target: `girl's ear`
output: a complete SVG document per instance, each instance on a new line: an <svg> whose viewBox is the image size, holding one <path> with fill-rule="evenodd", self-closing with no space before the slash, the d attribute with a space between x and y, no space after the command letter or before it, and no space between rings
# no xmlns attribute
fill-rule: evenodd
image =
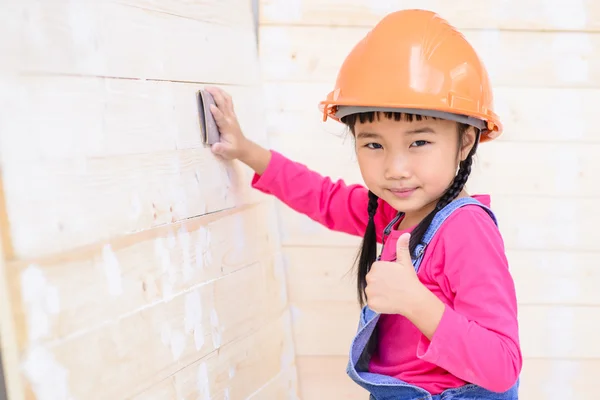
<svg viewBox="0 0 600 400"><path fill-rule="evenodd" d="M470 126L464 133L462 139L462 145L460 151L460 161L464 161L467 158L477 139L476 128Z"/></svg>

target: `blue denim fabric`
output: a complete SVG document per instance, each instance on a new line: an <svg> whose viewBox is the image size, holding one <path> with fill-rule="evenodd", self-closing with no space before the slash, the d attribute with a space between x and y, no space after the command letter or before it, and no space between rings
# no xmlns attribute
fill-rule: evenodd
<svg viewBox="0 0 600 400"><path fill-rule="evenodd" d="M473 384L467 384L459 388L449 389L438 395L433 395L421 388L407 383L393 377L363 371L358 367L360 359L379 319L379 314L365 306L361 311L359 327L351 345L347 370L349 377L356 383L371 393L370 400L473 400L477 399L498 400L518 400L518 394L519 380L511 389L503 393L492 392ZM438 212L424 236L422 245L417 246L416 257L412 263L418 272L425 249L444 221L457 209L466 205L477 205L484 208L497 225L497 221L491 210L473 198L465 197L454 201ZM391 230L401 215L399 215L385 228L384 237L389 234Z"/></svg>

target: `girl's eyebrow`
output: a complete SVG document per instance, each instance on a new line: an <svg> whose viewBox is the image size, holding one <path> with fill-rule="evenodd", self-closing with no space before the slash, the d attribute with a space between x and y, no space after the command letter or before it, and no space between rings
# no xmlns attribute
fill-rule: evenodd
<svg viewBox="0 0 600 400"><path fill-rule="evenodd" d="M366 131L367 132L361 132L356 135L356 139L380 139L382 136L379 134L374 132L370 132ZM429 127L420 127L422 128L417 128L405 131L406 134L430 133L436 133L434 132L436 131Z"/></svg>
<svg viewBox="0 0 600 400"><path fill-rule="evenodd" d="M435 132L432 128L428 127L421 127L423 128L419 128L411 130L406 131L405 133L409 134L426 133L435 133Z"/></svg>
<svg viewBox="0 0 600 400"><path fill-rule="evenodd" d="M376 139L381 138L381 135L376 133L370 132L361 132L359 133L358 133L356 138L359 139Z"/></svg>

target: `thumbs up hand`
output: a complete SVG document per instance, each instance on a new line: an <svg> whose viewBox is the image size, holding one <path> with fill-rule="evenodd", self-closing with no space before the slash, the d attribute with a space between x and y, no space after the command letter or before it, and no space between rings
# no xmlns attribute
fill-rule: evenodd
<svg viewBox="0 0 600 400"><path fill-rule="evenodd" d="M396 261L390 262L378 261L372 264L370 271L366 276L367 285L365 290L367 297L367 305L374 311L384 314L399 314L405 316L411 312L423 296L423 290L430 292L419 280L412 264L409 247L410 234L406 233L399 237L396 247Z"/></svg>

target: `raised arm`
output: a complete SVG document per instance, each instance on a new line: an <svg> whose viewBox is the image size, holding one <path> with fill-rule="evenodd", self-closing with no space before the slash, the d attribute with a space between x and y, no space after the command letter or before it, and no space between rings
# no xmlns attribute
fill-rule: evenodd
<svg viewBox="0 0 600 400"><path fill-rule="evenodd" d="M275 196L284 203L296 211L305 215L332 230L359 236L363 236L368 220L367 208L368 202L368 190L360 185L347 185L341 180L333 181L329 178L322 176L303 165L292 161L278 153L264 148L244 136L234 111L231 97L224 90L214 87L205 88L214 98L216 105L211 106L211 110L221 135L220 142L213 144L212 149L214 153L226 159L238 159L256 172L251 186L261 191ZM384 227L393 219L396 213L394 209L380 200L375 219L378 241L381 242Z"/></svg>

